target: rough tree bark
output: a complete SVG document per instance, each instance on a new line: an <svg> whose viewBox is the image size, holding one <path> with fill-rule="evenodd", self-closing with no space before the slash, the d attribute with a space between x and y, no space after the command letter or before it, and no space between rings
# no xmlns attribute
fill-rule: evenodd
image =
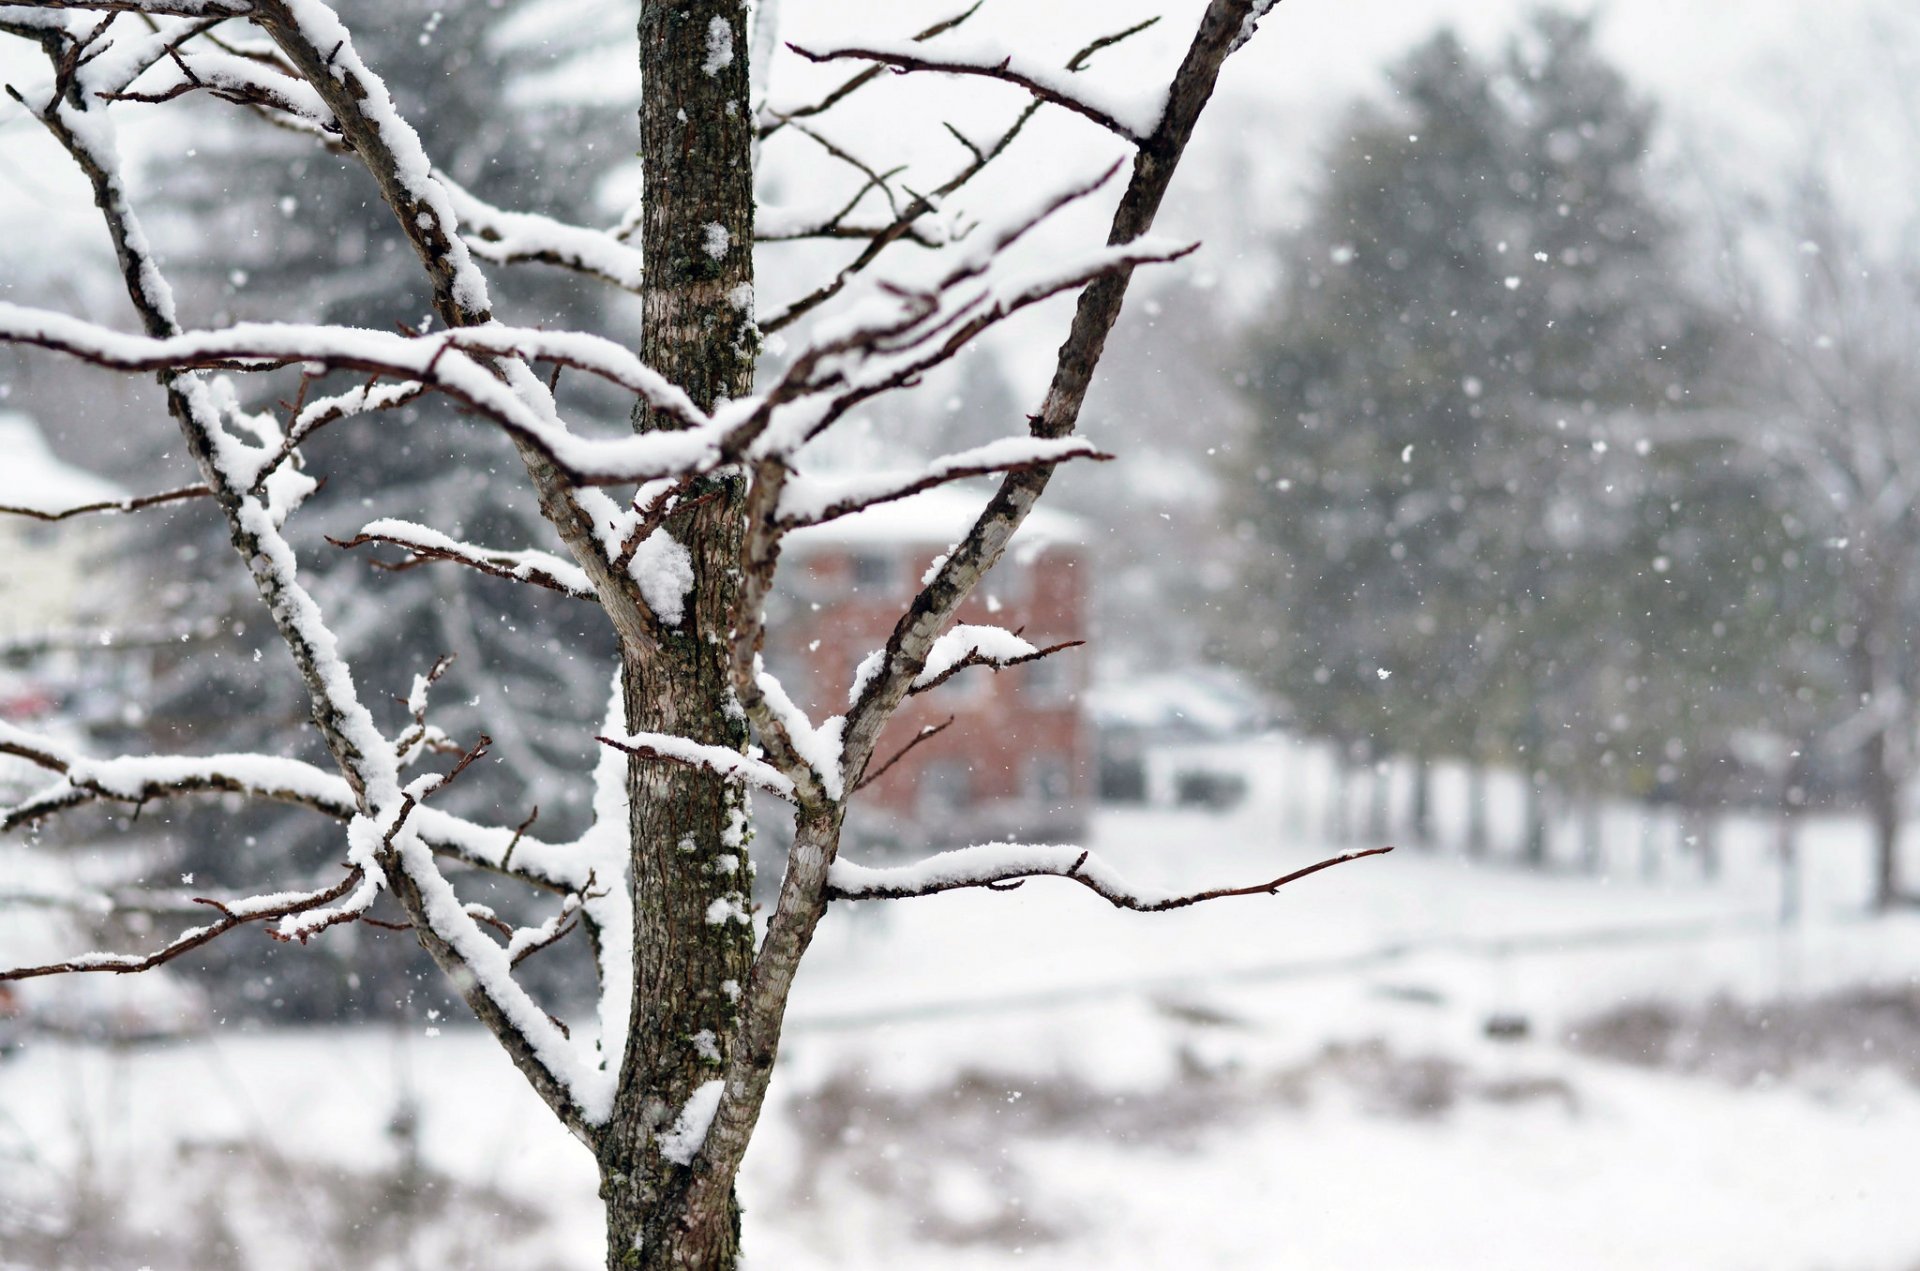
<svg viewBox="0 0 1920 1271"><path fill-rule="evenodd" d="M599 1151L610 1268L732 1267L739 1256L739 1210L732 1184L691 1193L692 1174L709 1163L667 1160L660 1136L704 1084L721 1079L735 1031L739 997L753 957L745 790L713 772L633 757L629 761L635 972L634 1016L611 1120ZM702 411L751 392L758 344L752 309L753 200L746 7L732 0L644 0L639 21L639 53L645 90L640 121L645 204L642 360L688 391ZM629 729L677 735L743 752L749 729L729 684L729 640L740 593L737 565L745 532L744 476L732 467L700 479L666 527L689 550L693 576L689 612L653 644L623 649L623 686ZM634 410L636 431L677 426L641 404Z"/></svg>

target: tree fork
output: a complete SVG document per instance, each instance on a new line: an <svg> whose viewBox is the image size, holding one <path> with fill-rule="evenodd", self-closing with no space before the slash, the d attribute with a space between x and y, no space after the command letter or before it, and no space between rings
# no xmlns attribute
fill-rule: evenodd
<svg viewBox="0 0 1920 1271"><path fill-rule="evenodd" d="M608 1268L732 1268L738 1260L740 1219L731 1177L693 1186L704 1160L674 1133L702 1088L721 1078L737 1029L737 1001L753 957L746 794L711 772L633 759L629 765L635 982L632 1021L612 1118L600 1137L601 1193L607 1205ZM638 24L644 98L639 120L645 196L642 359L686 390L703 410L751 391L758 343L752 308L753 203L746 15L738 0L644 0ZM689 552L693 581L681 622L651 647L626 646L622 669L629 726L744 750L748 731L730 688L727 653L740 593L736 567L745 530L745 483L738 472L724 471L702 481L705 496L663 525ZM640 404L633 415L637 432L678 426Z"/></svg>

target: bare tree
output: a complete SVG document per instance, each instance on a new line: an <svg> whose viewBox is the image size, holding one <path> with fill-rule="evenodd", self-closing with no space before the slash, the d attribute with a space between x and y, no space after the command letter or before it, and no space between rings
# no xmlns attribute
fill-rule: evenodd
<svg viewBox="0 0 1920 1271"><path fill-rule="evenodd" d="M1907 631L1920 607L1920 436L1914 428L1920 389L1911 354L1920 328L1920 277L1910 262L1876 249L1869 234L1837 201L1824 175L1810 160L1782 209L1747 227L1748 242L1725 252L1729 274L1755 255L1790 279L1783 302L1769 304L1753 278L1733 278L1733 307L1751 325L1742 363L1750 396L1740 418L1717 429L1745 458L1764 467L1801 562L1794 572L1812 576L1797 609L1825 639L1799 654L1792 643L1778 653L1776 677L1792 685L1821 684L1826 692L1782 695L1778 722L1796 742L1805 736L1831 755L1857 758L1860 792L1874 834L1873 907L1885 909L1912 899L1900 871L1900 839L1913 772L1920 662Z"/></svg>
<svg viewBox="0 0 1920 1271"><path fill-rule="evenodd" d="M1119 35L1095 39L1063 68L947 36L973 9L909 38L795 52L854 68L837 89L801 109L751 111L750 51L772 48L770 1L753 33L737 0L642 0L638 30L645 199L612 231L585 228L487 206L443 177L324 0L51 0L0 6L0 29L39 43L52 73L43 88L15 93L83 170L106 222L142 334L132 335L51 312L0 304L0 339L158 378L200 482L121 504L200 497L216 508L301 677L332 769L276 755L94 757L6 726L0 749L49 771L49 784L3 814L10 830L86 804L130 805L207 791L299 804L345 823L344 871L266 895L103 897L93 903L205 908L210 919L146 954L89 954L4 975L140 971L249 924L302 943L389 902L553 1112L597 1156L611 1267L731 1267L740 1247L734 1179L766 1096L794 975L829 902L1067 877L1122 907L1157 911L1219 896L1269 893L1296 875L1187 896L1142 894L1079 848L991 844L885 870L836 861L842 821L889 718L904 699L970 667L1004 665L1048 653L1007 632L951 623L1063 462L1097 455L1074 425L1134 268L1192 250L1146 235L1225 59L1245 43L1275 0L1211 0L1171 80L1133 102L1098 101L1073 74ZM451 740L431 723L432 670L415 675L402 715L383 728L363 686L383 668L353 668L300 574L283 526L313 487L299 448L320 429L424 395L452 398L477 426L504 429L563 551L475 544L431 527L381 518L354 539L548 588L603 610L622 651L594 778L596 823L571 844L455 816L427 802L489 744ZM363 163L431 283L435 332L276 324L185 330L139 222L107 122L116 110L188 96L218 97ZM760 663L763 613L786 533L942 482L989 473L999 486L858 673L844 715L811 721ZM863 402L908 386L1014 312L1076 289L1080 298L1048 392L1022 435L944 458L920 473L851 482L805 473L806 447ZM1045 189L954 239L932 211L1001 155L1035 111L1070 110L1135 150L1106 243L1016 270L1007 248L1066 205L1097 195L1117 173ZM890 70L994 80L1024 88L1034 100L1002 136L970 139L950 181L918 194L814 128L817 117ZM854 259L782 312L755 315L753 157L786 139L826 149L864 176L845 205L758 226L761 238L854 240ZM481 262L563 266L639 294L645 327L637 353L597 334L506 326L494 318ZM514 979L515 965L578 929L591 943L599 980L597 1026L576 1038ZM794 832L778 900L758 939L748 900L749 788L790 802ZM562 367L633 395L635 436L597 439L569 430L556 391ZM463 870L506 876L555 898L546 922L514 929L458 894ZM233 380L293 368L304 378L285 419L242 410ZM931 282L873 282L868 273L904 241L948 252ZM797 332L778 370L760 366L762 331ZM352 388L315 397L306 378L341 371L364 377Z"/></svg>

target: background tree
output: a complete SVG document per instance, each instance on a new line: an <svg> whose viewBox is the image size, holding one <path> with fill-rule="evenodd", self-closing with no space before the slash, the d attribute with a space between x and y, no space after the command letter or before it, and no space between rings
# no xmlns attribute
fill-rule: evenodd
<svg viewBox="0 0 1920 1271"><path fill-rule="evenodd" d="M1779 704L1799 745L1850 767L1875 832L1875 906L1886 909L1910 897L1900 871L1900 835L1913 768L1920 666L1909 631L1920 608L1920 458L1914 421L1920 410L1920 383L1910 355L1920 324L1920 276L1903 254L1904 229L1889 248L1839 199L1822 162L1810 158L1784 198L1751 202L1752 217L1728 229L1725 302L1745 326L1734 349L1738 390L1730 410L1676 421L1673 429L1768 488L1769 526L1749 552L1752 573L1773 576L1772 588L1798 599L1768 657Z"/></svg>
<svg viewBox="0 0 1920 1271"><path fill-rule="evenodd" d="M1594 688L1581 638L1607 626L1579 565L1598 538L1584 522L1597 506L1594 418L1625 410L1654 411L1682 399L1707 342L1706 326L1677 283L1674 227L1645 188L1652 113L1595 50L1591 21L1543 11L1492 65L1442 31L1391 72L1392 105L1361 105L1343 131L1307 221L1282 247L1297 264L1251 343L1252 463L1241 464L1236 502L1251 543L1242 657L1283 686L1305 726L1370 758L1393 753L1511 761L1535 774L1526 853L1538 861L1546 851L1543 783L1550 768L1582 769L1587 748L1552 747L1563 717L1590 718Z"/></svg>
<svg viewBox="0 0 1920 1271"><path fill-rule="evenodd" d="M354 154L251 119L221 102L182 101L195 133L194 162L151 164L156 245L177 281L190 322L280 320L382 328L433 326L432 295L376 186ZM599 711L613 640L583 605L468 570L369 571L366 549L316 551L305 568L342 635L380 661L417 667L454 654L438 688L437 723L450 734L493 737L485 781L466 782L443 795L448 807L516 823L535 809L549 835L575 835L591 817L572 774L591 760L580 724ZM594 39L620 38L622 23L557 12L548 0L455 10L421 0L376 5L348 0L338 8L449 181L480 199L572 223L595 221L608 160L631 153L632 100L557 96L551 85L582 67ZM148 713L160 748L236 752L271 745L305 713L299 685L254 651L270 644L271 617L227 562L219 525L189 512L165 517L137 541L137 572L162 580L160 621L189 625L219 614L207 641L177 655L164 650ZM538 541L542 522L534 501L493 474L518 462L504 437L459 425L452 405L426 395L387 412L325 429L303 448L319 470L357 474L315 492L302 517L312 532L350 542L365 523L368 498L387 512L477 542ZM375 935L351 949L342 943L296 957L250 942L223 942L198 955L223 989L242 989L271 973L280 1010L302 1018L351 1016L438 989L409 943ZM181 850L172 867L220 887L249 887L286 870L315 871L337 852L332 832L289 809L253 805L237 813L190 805L165 812ZM577 273L548 266L504 271L492 282L500 303L532 325L610 330L637 323L616 292ZM615 424L628 408L615 394L580 383L572 397L576 418ZM344 392L367 378L332 372L302 385L311 399ZM273 410L285 384L242 384L247 409ZM562 957L527 968L557 989L579 970ZM236 827L258 842L243 859L225 847ZM511 894L499 898L507 917L525 916ZM308 734L303 757L322 758L318 739Z"/></svg>

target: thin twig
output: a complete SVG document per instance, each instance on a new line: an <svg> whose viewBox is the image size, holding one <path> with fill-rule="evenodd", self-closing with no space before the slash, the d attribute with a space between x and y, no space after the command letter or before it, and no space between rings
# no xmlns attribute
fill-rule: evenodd
<svg viewBox="0 0 1920 1271"><path fill-rule="evenodd" d="M949 728L956 722L956 716L950 716L941 723L925 727L915 736L876 769L864 776L853 788L853 793L857 793L878 780L917 747Z"/></svg>
<svg viewBox="0 0 1920 1271"><path fill-rule="evenodd" d="M1122 887L1109 877L1097 877L1083 872L1092 855L1082 849L1072 863L1062 867L1050 867L1043 864L1019 864L975 877L946 876L890 885L883 880L892 875L909 873L914 869L861 871L875 876L875 882L864 885L829 884L828 893L831 899L853 900L914 898L955 890L978 888L1004 890L1035 877L1061 877L1082 884L1116 907L1142 913L1166 912L1224 898L1273 894L1286 885L1337 865L1394 851L1392 845L1349 852L1317 862L1265 882L1241 887L1219 888L1150 900Z"/></svg>

